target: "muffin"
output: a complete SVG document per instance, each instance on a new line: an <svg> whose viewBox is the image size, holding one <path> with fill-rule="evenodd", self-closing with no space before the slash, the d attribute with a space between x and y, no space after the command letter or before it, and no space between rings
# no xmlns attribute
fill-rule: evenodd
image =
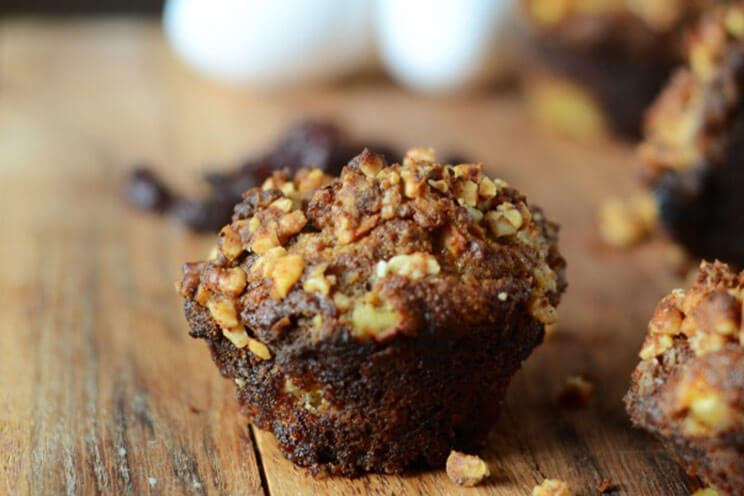
<svg viewBox="0 0 744 496"><path fill-rule="evenodd" d="M684 28L715 0L522 0L527 22L533 41L534 63L529 71L526 86L528 101L535 115L549 126L563 133L583 137L596 136L610 132L632 138L640 136L644 111L658 93L675 67L682 59L682 43Z"/></svg>
<svg viewBox="0 0 744 496"><path fill-rule="evenodd" d="M625 398L626 407L634 424L659 438L691 475L700 477L708 484L733 496L744 496L744 331L742 327L742 304L744 300L744 272L737 275L726 264L702 262L695 285L687 291L677 289L660 301L650 322L648 335L640 353L641 361L632 376L630 389Z"/></svg>
<svg viewBox="0 0 744 496"><path fill-rule="evenodd" d="M293 462L314 472L352 476L367 472L396 473L412 467L443 466L452 447L465 450L477 447L493 423L511 377L543 338L545 326L556 321L556 307L565 288L564 261L557 249L557 226L506 182L483 175L480 164L440 165L428 149L413 149L400 164L387 165L382 157L366 150L347 164L337 179L315 169L303 169L294 176L277 172L260 187L249 190L235 210L233 221L220 232L218 248L209 260L185 265L180 287L192 336L206 340L220 372L234 381L242 411L256 427L273 432L284 455Z"/></svg>
<svg viewBox="0 0 744 496"><path fill-rule="evenodd" d="M744 182L744 113L744 97L744 3L738 2L733 5L718 9L705 18L692 34L689 50L689 64L677 72L649 113L644 142L640 145L639 154L643 176L656 198L661 222L670 236L696 257L712 259L717 258L739 267L744 266L744 197L741 186Z"/></svg>

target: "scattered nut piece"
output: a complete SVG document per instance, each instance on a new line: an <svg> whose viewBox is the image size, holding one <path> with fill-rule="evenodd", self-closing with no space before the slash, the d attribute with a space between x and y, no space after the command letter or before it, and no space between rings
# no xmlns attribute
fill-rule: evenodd
<svg viewBox="0 0 744 496"><path fill-rule="evenodd" d="M570 489L567 483L561 480L555 479L545 479L541 485L533 487L532 496L574 496L574 493Z"/></svg>
<svg viewBox="0 0 744 496"><path fill-rule="evenodd" d="M576 375L567 377L557 398L558 403L565 408L582 408L587 406L592 396L594 386L592 382L580 375Z"/></svg>
<svg viewBox="0 0 744 496"><path fill-rule="evenodd" d="M480 483L482 480L490 475L490 471L486 462L480 457L473 455L468 455L454 450L449 453L446 463L446 472L449 478L456 484L466 487L472 487Z"/></svg>
<svg viewBox="0 0 744 496"><path fill-rule="evenodd" d="M656 203L651 194L638 194L626 199L610 198L604 202L599 211L599 224L600 236L605 243L614 247L627 247L635 244L643 240L656 229L658 215Z"/></svg>
<svg viewBox="0 0 744 496"><path fill-rule="evenodd" d="M333 297L334 304L338 310L343 312L349 309L352 305L352 301L349 297L342 293L336 292Z"/></svg>

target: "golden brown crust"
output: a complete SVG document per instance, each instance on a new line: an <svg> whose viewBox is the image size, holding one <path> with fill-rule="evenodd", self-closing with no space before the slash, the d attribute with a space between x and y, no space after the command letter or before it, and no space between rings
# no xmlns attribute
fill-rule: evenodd
<svg viewBox="0 0 744 496"><path fill-rule="evenodd" d="M366 151L351 161L337 180L307 169L293 178L278 173L260 188L249 191L235 211L234 221L220 232L219 253L206 262L185 265L181 288L193 336L207 339L221 371L235 380L243 410L258 427L273 430L285 455L311 470L353 475L367 471L391 472L422 464L441 465L454 442L470 443L489 428L512 373L542 339L545 325L556 320L555 308L565 287L564 262L557 250L557 227L506 183L483 176L480 164L442 165L434 162L431 150L413 149L401 164L386 165L382 158Z"/></svg>
<svg viewBox="0 0 744 496"><path fill-rule="evenodd" d="M649 324L649 333L640 354L642 360L633 375L631 387L625 399L628 410L634 423L661 438L692 474L701 476L708 483L737 496L744 494L744 333L741 314L744 297L744 273L736 275L724 264L703 262L695 285L687 291L675 290L659 303Z"/></svg>

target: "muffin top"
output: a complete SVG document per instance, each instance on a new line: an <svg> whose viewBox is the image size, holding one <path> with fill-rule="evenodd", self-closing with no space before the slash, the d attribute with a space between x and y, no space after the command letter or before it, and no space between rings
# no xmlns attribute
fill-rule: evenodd
<svg viewBox="0 0 744 496"><path fill-rule="evenodd" d="M523 0L528 19L539 29L551 33L566 43L578 45L615 44L640 53L646 49L656 53L665 50L677 51L675 46L679 41L682 27L707 7L714 4L716 0ZM671 34L669 47L659 42Z"/></svg>
<svg viewBox="0 0 744 496"><path fill-rule="evenodd" d="M185 297L207 308L225 336L240 348L246 346L262 359L272 357L271 347L299 341L306 343L329 339L385 341L397 335L419 336L439 332L464 332L475 326L497 325L510 311L522 311L543 325L556 321L555 307L564 288L564 262L557 250L557 226L546 220L539 209L529 205L523 195L503 181L484 176L481 164L442 165L436 162L431 149L411 149L400 164L387 165L382 157L365 150L344 168L339 178L331 178L315 168L302 170L293 177L278 171L262 185L245 193L243 201L236 206L232 223L220 230L218 247L208 261L186 264L180 290Z"/></svg>
<svg viewBox="0 0 744 496"><path fill-rule="evenodd" d="M742 329L742 306L744 302L744 272L737 275L725 264L717 261L713 263L702 261L695 285L688 290L676 289L659 303L649 324L648 335L640 354L641 358L645 360L654 359L675 345L675 337L685 341L697 357L721 350L730 345L744 346L744 329Z"/></svg>
<svg viewBox="0 0 744 496"><path fill-rule="evenodd" d="M634 376L640 393L657 395L652 404L658 404L661 408L650 408L646 415L665 428L699 440L704 437L725 439L728 432L741 432L744 427L744 331L742 327L742 305L744 301L744 272L737 275L726 264L702 262L695 285L688 290L676 289L659 303L650 322L648 335L640 353L642 360Z"/></svg>
<svg viewBox="0 0 744 496"><path fill-rule="evenodd" d="M741 104L743 83L741 69L744 59L744 6L740 1L735 4L715 9L703 19L689 37L687 66L678 71L647 114L645 140L638 149L644 176L649 182L655 182L665 171L684 172L699 164L714 165L725 159L726 136L730 133L738 115Z"/></svg>

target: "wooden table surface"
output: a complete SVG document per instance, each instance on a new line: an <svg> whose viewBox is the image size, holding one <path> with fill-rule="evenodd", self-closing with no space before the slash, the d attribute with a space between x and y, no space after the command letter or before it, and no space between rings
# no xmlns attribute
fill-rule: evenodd
<svg viewBox="0 0 744 496"><path fill-rule="evenodd" d="M630 427L621 403L651 309L662 294L683 283L669 271L660 241L623 252L601 249L596 237L596 205L609 194L623 195L635 189L631 147L609 142L579 144L556 140L533 125L515 93L494 93L438 100L410 95L381 80L353 81L331 88L280 94L259 94L218 87L190 73L173 58L156 24L137 20L55 21L0 20L0 420L0 494L250 494L293 495L330 494L420 494L525 495L546 477L566 479L582 495L598 494L597 484L606 477L619 484L621 495L682 496L697 488L653 441ZM315 480L282 458L271 436L250 427L238 412L230 381L220 378L203 343L191 340L173 284L183 261L203 258L213 238L194 236L173 223L129 210L120 198L122 177L133 159L146 158L180 187L194 192L199 171L214 164L232 165L239 157L264 149L300 116L332 117L356 136L387 140L399 146L428 145L482 159L489 170L511 181L562 224L561 245L567 260L570 287L560 308L558 332L531 356L515 379L485 455L493 475L483 487L460 490L439 470L414 475ZM573 411L558 408L554 398L566 376L581 371L592 375L597 390L589 408Z"/></svg>

